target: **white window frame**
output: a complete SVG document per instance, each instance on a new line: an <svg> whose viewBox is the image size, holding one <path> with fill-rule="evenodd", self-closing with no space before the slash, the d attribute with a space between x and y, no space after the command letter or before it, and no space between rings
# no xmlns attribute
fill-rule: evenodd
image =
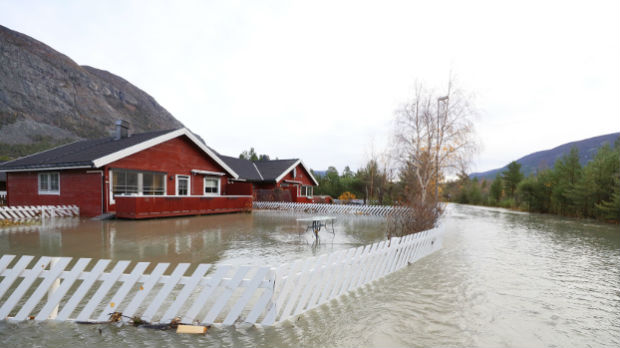
<svg viewBox="0 0 620 348"><path fill-rule="evenodd" d="M313 190L313 186L309 185L302 185L304 186L300 186L300 194L297 196L300 196L310 198L312 197Z"/></svg>
<svg viewBox="0 0 620 348"><path fill-rule="evenodd" d="M60 172L45 172L41 173L38 173L37 189L39 195L60 195ZM51 190L51 178L52 174L56 174L58 179L58 189L56 190ZM45 190L41 190L41 177L43 176L47 176L48 178L48 189Z"/></svg>
<svg viewBox="0 0 620 348"><path fill-rule="evenodd" d="M110 169L108 171L108 178L109 198L109 205L111 205L115 204L114 196L113 183L113 171L114 170Z"/></svg>
<svg viewBox="0 0 620 348"><path fill-rule="evenodd" d="M221 181L219 177L207 176L206 175L203 179L203 195L206 196L220 196L221 194ZM208 180L215 180L217 183L217 192L215 193L209 193L205 192L207 179Z"/></svg>
<svg viewBox="0 0 620 348"><path fill-rule="evenodd" d="M188 182L188 185L187 196L190 196L191 194L191 176L189 175L175 175L175 195L179 196L183 196L179 194L179 178L187 178Z"/></svg>
<svg viewBox="0 0 620 348"><path fill-rule="evenodd" d="M293 168L292 175L293 173L293 179L297 177L297 172L296 168L297 167Z"/></svg>

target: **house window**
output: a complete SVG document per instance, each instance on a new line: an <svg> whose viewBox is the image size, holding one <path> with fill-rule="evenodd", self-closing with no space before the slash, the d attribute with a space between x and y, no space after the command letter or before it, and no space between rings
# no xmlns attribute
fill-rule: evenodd
<svg viewBox="0 0 620 348"><path fill-rule="evenodd" d="M204 195L219 195L220 193L220 179L218 178L206 177L204 179Z"/></svg>
<svg viewBox="0 0 620 348"><path fill-rule="evenodd" d="M144 195L165 195L165 174L151 173L141 173L142 175L143 190L142 191Z"/></svg>
<svg viewBox="0 0 620 348"><path fill-rule="evenodd" d="M55 172L53 173L39 173L38 178L38 193L41 194L56 194L56 195L60 194L59 173Z"/></svg>
<svg viewBox="0 0 620 348"><path fill-rule="evenodd" d="M138 172L134 171L120 170L114 170L112 175L113 179L113 194L126 194L124 195L139 194L138 181Z"/></svg>
<svg viewBox="0 0 620 348"><path fill-rule="evenodd" d="M302 186L301 189L300 196L305 196L309 198L312 197L313 193L313 187L311 186Z"/></svg>
<svg viewBox="0 0 620 348"><path fill-rule="evenodd" d="M293 178L296 178L297 177L297 173L296 168L293 168L293 173L292 171Z"/></svg>
<svg viewBox="0 0 620 348"><path fill-rule="evenodd" d="M186 175L177 175L176 178L176 195L183 196L191 195L190 194L190 177Z"/></svg>
<svg viewBox="0 0 620 348"><path fill-rule="evenodd" d="M143 172L131 170L126 170L114 169L112 172L112 194L137 195L165 195L165 182L166 175L162 173L152 172Z"/></svg>

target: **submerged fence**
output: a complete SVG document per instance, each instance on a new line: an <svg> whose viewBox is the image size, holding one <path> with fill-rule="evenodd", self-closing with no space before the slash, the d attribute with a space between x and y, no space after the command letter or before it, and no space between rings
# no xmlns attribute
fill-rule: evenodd
<svg viewBox="0 0 620 348"><path fill-rule="evenodd" d="M23 221L40 219L44 218L65 217L79 216L79 207L75 205L48 205L44 206L0 206L0 219L5 219L15 221Z"/></svg>
<svg viewBox="0 0 620 348"><path fill-rule="evenodd" d="M253 209L261 209L276 210L308 213L317 214L348 215L382 216L385 217L392 215L405 215L409 209L405 207L393 206L365 205L350 205L334 204L312 203L269 202L258 201L253 203Z"/></svg>
<svg viewBox="0 0 620 348"><path fill-rule="evenodd" d="M393 272L441 248L443 231L437 228L408 236L304 259L277 267L238 266L198 264L190 275L185 275L190 268L190 263L180 263L168 274L169 263L137 262L130 268L131 261L118 261L114 264L109 260L101 260L43 257L4 255L0 260L0 317L15 320L71 320L83 322L106 322L112 313L122 313L124 318L135 318L152 323L169 323L179 317L181 323L232 325L237 322L272 325L309 310Z"/></svg>

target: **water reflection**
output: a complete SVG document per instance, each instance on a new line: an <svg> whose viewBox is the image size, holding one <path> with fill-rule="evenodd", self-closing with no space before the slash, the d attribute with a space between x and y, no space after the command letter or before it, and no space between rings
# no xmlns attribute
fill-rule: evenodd
<svg viewBox="0 0 620 348"><path fill-rule="evenodd" d="M336 222L336 236L321 231L321 244L312 246L314 239L310 232L304 233L306 227L296 221L297 217L287 214L268 212L256 212L252 214L231 214L137 221L118 220L106 221L97 221L73 219L59 219L44 226L22 226L18 228L0 230L0 253L5 254L19 254L120 259L159 262L224 263L262 265L276 265L294 260L300 257L311 256L372 242L382 238L381 219L365 219L359 220L343 218Z"/></svg>

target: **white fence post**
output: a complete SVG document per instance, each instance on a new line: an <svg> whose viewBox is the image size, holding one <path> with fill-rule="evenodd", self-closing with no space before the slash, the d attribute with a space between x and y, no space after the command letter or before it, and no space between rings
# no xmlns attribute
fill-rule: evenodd
<svg viewBox="0 0 620 348"><path fill-rule="evenodd" d="M60 278L56 278L52 284L48 292L48 301L52 298L55 292L60 286ZM59 306L57 304L52 310L49 316L47 317L50 319L54 319L57 317L58 313ZM60 258L56 257L53 257L50 263L50 269L54 268L57 265Z"/></svg>

